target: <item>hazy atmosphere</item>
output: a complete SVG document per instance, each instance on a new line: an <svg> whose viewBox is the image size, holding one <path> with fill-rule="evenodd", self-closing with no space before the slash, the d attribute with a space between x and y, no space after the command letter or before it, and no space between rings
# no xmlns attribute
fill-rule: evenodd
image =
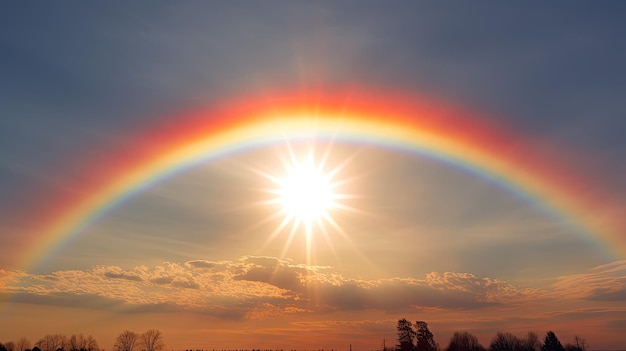
<svg viewBox="0 0 626 351"><path fill-rule="evenodd" d="M381 350L399 344L398 320L426 321L441 350L459 351L447 346L455 332L471 332L487 350L498 331L522 337L554 331L563 345L583 336L590 350L626 350L626 324L626 66L626 2L512 2L239 1L27 2L5 3L0 12L0 343L16 342L25 336L33 346L45 335L93 335L101 350L126 351L117 348L121 332L159 330L165 350L220 349Z"/></svg>

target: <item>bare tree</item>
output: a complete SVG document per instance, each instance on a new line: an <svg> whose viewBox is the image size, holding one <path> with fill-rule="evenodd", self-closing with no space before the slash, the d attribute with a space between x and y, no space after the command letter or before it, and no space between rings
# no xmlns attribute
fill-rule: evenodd
<svg viewBox="0 0 626 351"><path fill-rule="evenodd" d="M162 351L164 347L163 337L161 332L155 329L151 329L140 335L140 340L141 344L144 348L145 351Z"/></svg>
<svg viewBox="0 0 626 351"><path fill-rule="evenodd" d="M68 341L68 351L79 351L83 348L84 344L84 339L83 334L79 334L78 336L72 334Z"/></svg>
<svg viewBox="0 0 626 351"><path fill-rule="evenodd" d="M491 342L490 347L489 346L490 351L522 351L522 342L519 338L512 334L507 332L498 332Z"/></svg>
<svg viewBox="0 0 626 351"><path fill-rule="evenodd" d="M535 332L529 331L526 337L520 340L521 342L521 347L523 351L540 351L542 345L537 334Z"/></svg>
<svg viewBox="0 0 626 351"><path fill-rule="evenodd" d="M12 341L8 341L10 342L6 342L5 345L4 345L7 350L8 351L15 351L15 343Z"/></svg>
<svg viewBox="0 0 626 351"><path fill-rule="evenodd" d="M139 334L127 330L118 335L113 346L113 351L135 351L138 345L139 338Z"/></svg>
<svg viewBox="0 0 626 351"><path fill-rule="evenodd" d="M485 349L479 342L477 337L467 332L455 332L451 339L446 351L485 351Z"/></svg>
<svg viewBox="0 0 626 351"><path fill-rule="evenodd" d="M89 335L85 341L85 351L99 351L99 347L97 342L93 336L91 335Z"/></svg>
<svg viewBox="0 0 626 351"><path fill-rule="evenodd" d="M581 337L577 335L575 337L574 335L575 346L581 351L587 351L587 350L589 346L584 338Z"/></svg>
<svg viewBox="0 0 626 351"><path fill-rule="evenodd" d="M579 336L574 336L574 344L567 343L565 346L565 350L568 351L586 351L588 347L588 344L587 344L585 339Z"/></svg>
<svg viewBox="0 0 626 351"><path fill-rule="evenodd" d="M42 338L37 341L35 345L41 349L41 351L52 351L65 350L67 342L67 338L63 335L59 334L53 334L55 335L48 334Z"/></svg>
<svg viewBox="0 0 626 351"><path fill-rule="evenodd" d="M23 337L19 339L15 345L15 351L25 351L31 348L31 342L25 337Z"/></svg>

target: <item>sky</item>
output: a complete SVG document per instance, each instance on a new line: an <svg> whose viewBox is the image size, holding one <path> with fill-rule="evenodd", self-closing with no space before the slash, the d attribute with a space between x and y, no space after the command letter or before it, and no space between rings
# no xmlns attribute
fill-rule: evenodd
<svg viewBox="0 0 626 351"><path fill-rule="evenodd" d="M45 3L21 2L4 5L0 15L0 343L26 337L34 343L46 334L90 334L108 351L121 331L162 330L166 349L296 349L377 350L395 343L397 319L425 320L442 349L455 331L470 331L485 347L499 330L516 334L556 332L563 345L582 335L594 350L626 350L626 224L621 215L626 212L626 98L625 4L618 2L476 2L273 1L257 2L145 1L104 3L65 1ZM254 115L273 111L271 120L292 121L299 101L313 123L303 130L281 126L266 128ZM414 128L430 121L444 141L422 142ZM299 171L315 181L286 186ZM321 200L324 214L302 214ZM339 127L350 115L360 122L344 130ZM160 169L148 161L170 157ZM363 115L377 122L366 128ZM175 154L192 143L196 149ZM295 193L296 204L284 200Z"/></svg>

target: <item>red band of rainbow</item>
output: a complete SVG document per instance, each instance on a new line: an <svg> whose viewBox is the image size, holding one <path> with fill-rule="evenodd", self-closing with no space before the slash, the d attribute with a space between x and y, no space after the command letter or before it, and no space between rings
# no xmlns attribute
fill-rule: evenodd
<svg viewBox="0 0 626 351"><path fill-rule="evenodd" d="M422 153L464 168L501 185L569 222L613 255L622 256L626 241L621 235L626 226L614 213L615 207L608 197L590 191L590 183L554 160L555 156L543 145L539 147L526 137L509 132L468 113L407 96L353 92L349 95L276 96L250 102L230 104L217 108L195 112L169 119L166 123L135 135L122 145L99 155L84 174L79 184L73 184L75 196L60 202L55 198L55 210L49 212L35 244L28 248L22 266L31 268L50 257L80 232L124 199L173 174L223 155L293 138L327 138L368 143ZM568 160L568 156L560 153L557 160Z"/></svg>

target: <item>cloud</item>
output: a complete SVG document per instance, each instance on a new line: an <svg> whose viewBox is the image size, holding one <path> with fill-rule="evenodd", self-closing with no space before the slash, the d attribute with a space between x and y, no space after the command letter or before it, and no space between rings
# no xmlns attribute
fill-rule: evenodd
<svg viewBox="0 0 626 351"><path fill-rule="evenodd" d="M163 285L172 283L173 279L174 278L168 277L157 277L159 278L154 278L149 281L155 284Z"/></svg>
<svg viewBox="0 0 626 351"><path fill-rule="evenodd" d="M553 286L556 292L589 301L626 301L626 260L622 260L595 267L584 273L561 277Z"/></svg>
<svg viewBox="0 0 626 351"><path fill-rule="evenodd" d="M174 287L184 288L191 289L199 289L200 285L192 279L178 278L176 278L172 280L170 284Z"/></svg>
<svg viewBox="0 0 626 351"><path fill-rule="evenodd" d="M626 301L626 286L618 289L610 288L599 288L592 290L587 298L594 301Z"/></svg>
<svg viewBox="0 0 626 351"><path fill-rule="evenodd" d="M285 261L282 261L276 258L266 257L256 257L251 256L242 258L242 272L234 277L235 280L261 282L273 285L280 288L301 293L306 287L306 283L307 277L314 273L313 269L302 266L294 266Z"/></svg>
<svg viewBox="0 0 626 351"><path fill-rule="evenodd" d="M604 320L623 317L626 311L622 308L607 307L573 308L563 311L548 312L542 315L551 319L557 319L567 321L573 321L588 320L594 318L600 318Z"/></svg>
<svg viewBox="0 0 626 351"><path fill-rule="evenodd" d="M448 272L442 274L434 272L427 275L424 279L406 278L395 278L375 280L366 280L350 279L337 273L329 267L295 265L273 258L246 257L241 260L242 273L236 275L235 279L266 283L292 292L301 297L305 297L313 290L316 296L308 296L318 301L317 306L318 311L379 309L392 312L419 307L463 308L470 309L493 305L523 297L531 291L520 289L511 284L495 279L478 277L472 274Z"/></svg>
<svg viewBox="0 0 626 351"><path fill-rule="evenodd" d="M295 314L327 314L335 312L353 312L377 310L388 313L453 314L457 316L480 309L486 313L506 307L512 315L499 317L508 318L515 324L539 317L559 319L618 318L625 310L611 305L605 309L592 308L592 301L602 301L612 304L624 301L626 262L620 261L591 269L584 273L558 278L554 283L543 288L524 288L507 281L460 272L432 272L421 278L403 278L399 277L371 280L348 278L330 267L302 265L272 257L244 256L237 260L217 262L198 260L181 264L168 262L152 267L142 265L127 269L116 266L97 266L85 271L77 270L58 271L48 274L29 274L24 272L0 271L0 295L2 299L22 303L81 307L112 310L128 313L183 311L205 314L224 319L273 319Z"/></svg>
<svg viewBox="0 0 626 351"><path fill-rule="evenodd" d="M276 318L283 315L302 313L329 313L335 311L354 311L377 310L393 312L432 307L454 309L476 309L504 303L510 303L527 292L508 283L489 278L482 278L466 273L430 273L422 279L398 278L371 280L352 279L344 276L330 267L296 264L273 257L245 256L238 260L217 262L197 260L180 264L167 262L154 267L138 266L126 270L118 266L99 266L83 271L77 270L57 271L50 274L30 274L4 271L0 272L0 279L4 295L13 294L13 302L116 309L126 312L185 310L208 314L221 318Z"/></svg>
<svg viewBox="0 0 626 351"><path fill-rule="evenodd" d="M479 278L471 274L447 272L442 274L438 273L430 273L424 279L402 278L383 279L374 281L362 281L352 280L336 284L323 283L316 286L323 300L327 302L329 309L342 309L357 310L373 308L393 312L405 311L409 309L438 307L443 308L450 308L471 309L487 307L504 303L513 303L515 299L523 296L528 292L507 283L488 278Z"/></svg>
<svg viewBox="0 0 626 351"><path fill-rule="evenodd" d="M189 267L204 268L212 268L216 266L216 263L214 262L209 261L205 260L191 260L193 261L188 261L184 264Z"/></svg>
<svg viewBox="0 0 626 351"><path fill-rule="evenodd" d="M18 292L13 294L5 293L0 293L0 300L10 301L29 304L74 307L105 309L116 309L124 303L123 301L96 294L78 294L71 292L51 292L43 294L39 294L30 292Z"/></svg>
<svg viewBox="0 0 626 351"><path fill-rule="evenodd" d="M122 268L117 267L113 266L115 267L107 267L107 271L104 274L106 277L114 279L122 279L134 281L142 281L142 279L137 273L131 272L125 272L120 269Z"/></svg>

